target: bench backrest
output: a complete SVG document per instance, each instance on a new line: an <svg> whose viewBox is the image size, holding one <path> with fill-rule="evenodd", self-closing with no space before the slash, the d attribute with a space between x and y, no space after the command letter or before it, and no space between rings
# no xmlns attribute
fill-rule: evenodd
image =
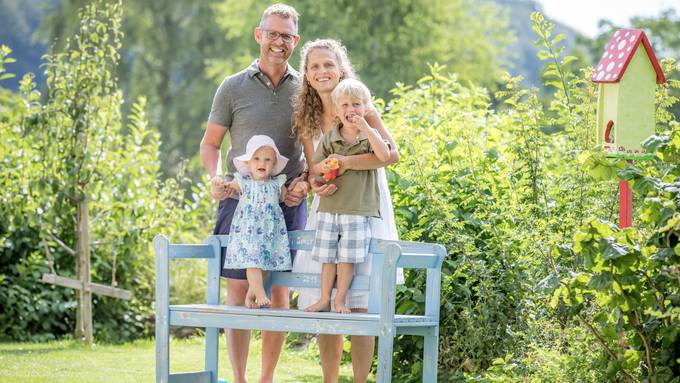
<svg viewBox="0 0 680 383"><path fill-rule="evenodd" d="M368 313L380 313L390 309L390 307L381 307L382 296L391 297L392 305L390 312L394 313L394 289L397 267L428 269L426 297L426 315L438 315L439 309L440 273L441 265L446 255L446 251L441 245L427 243L383 240L372 238L369 247L371 258L371 276L355 276L350 287L354 290L368 290L369 296ZM214 235L209 237L207 244L188 245L170 244L165 237L159 236L153 240L157 255L167 252L167 259L186 258L208 258L208 279L207 304L219 304L220 253L227 245L229 235ZM269 291L271 286L306 287L318 288L320 284L320 274L313 274L282 272L272 272L264 283ZM315 231L290 231L289 236L291 249L312 251L315 235ZM158 269L159 262L157 259L157 275L163 271Z"/></svg>

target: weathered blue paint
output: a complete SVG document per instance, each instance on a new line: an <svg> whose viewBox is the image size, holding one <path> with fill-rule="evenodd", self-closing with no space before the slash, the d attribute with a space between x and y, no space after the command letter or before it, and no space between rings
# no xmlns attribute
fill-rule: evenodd
<svg viewBox="0 0 680 383"><path fill-rule="evenodd" d="M156 339L157 383L174 382L220 382L217 377L218 329L223 328L333 334L378 336L378 370L376 383L391 382L393 344L396 334L423 336L425 341L423 382L436 382L437 372L441 266L447 252L442 246L435 244L371 239L369 250L372 254L371 276L356 277L352 282L351 289L369 290L369 312L365 314L311 313L295 310L273 309L249 309L244 307L219 305L219 261L221 248L226 246L228 235L210 236L207 244L189 245L170 244L165 236L158 236L153 240L156 254ZM208 258L208 274L206 304L169 305L169 260L176 258ZM169 374L169 326L189 326L206 328L205 371L195 373ZM424 315L395 315L396 277L396 268L427 269L426 303ZM266 279L266 286L269 290L273 284L291 287L319 287L319 275L296 273L269 273ZM314 231L296 231L289 234L291 248L310 250L314 239Z"/></svg>

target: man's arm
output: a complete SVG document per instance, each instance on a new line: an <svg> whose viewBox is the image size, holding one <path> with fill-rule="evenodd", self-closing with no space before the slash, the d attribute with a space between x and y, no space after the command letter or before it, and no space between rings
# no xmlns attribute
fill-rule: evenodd
<svg viewBox="0 0 680 383"><path fill-rule="evenodd" d="M221 200L227 197L229 193L227 191L222 177L221 162L221 155L220 150L223 139L228 130L226 127L212 123L208 123L200 145L200 156L204 166L211 178L211 196L217 200Z"/></svg>

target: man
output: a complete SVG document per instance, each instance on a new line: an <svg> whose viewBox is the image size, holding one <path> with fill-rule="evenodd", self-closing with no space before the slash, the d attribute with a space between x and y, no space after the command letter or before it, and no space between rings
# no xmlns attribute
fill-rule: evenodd
<svg viewBox="0 0 680 383"><path fill-rule="evenodd" d="M216 92L206 130L200 146L201 158L211 177L211 196L220 201L214 234L227 234L238 200L227 197L221 172L220 157L220 147L226 133L230 134L231 146L227 155L228 175L236 171L232 159L244 153L247 141L254 135L263 134L273 138L282 155L290 159L283 171L287 176L288 193L282 206L288 230L304 229L307 216L305 203L308 187L304 162L301 158L302 148L298 141L291 136L292 99L299 80L297 72L288 64L288 60L299 40L297 24L298 14L294 8L283 4L274 4L264 11L259 26L254 29L255 40L260 47L259 59L243 70L225 79ZM245 330L226 330L227 345L235 383L246 383L245 376L250 338L250 332ZM272 383L274 371L279 357L285 334L277 332L263 332L261 383ZM248 286L244 269L224 269L221 274L227 278L228 293L227 300L229 305L244 305ZM288 308L288 288L276 285L273 289L271 299L273 308ZM294 187L299 183L303 183L303 192L293 192Z"/></svg>

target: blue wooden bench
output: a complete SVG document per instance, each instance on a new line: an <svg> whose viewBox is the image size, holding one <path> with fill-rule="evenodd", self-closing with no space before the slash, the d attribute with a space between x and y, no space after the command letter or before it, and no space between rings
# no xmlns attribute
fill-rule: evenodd
<svg viewBox="0 0 680 383"><path fill-rule="evenodd" d="M220 328L278 331L289 332L378 336L378 364L376 382L391 382L393 345L394 337L400 334L424 336L423 382L437 382L437 372L441 268L446 252L443 246L435 244L371 239L369 250L372 255L372 272L370 276L358 276L353 279L350 289L369 290L369 302L368 313L341 314L329 312L306 312L293 309L251 309L239 306L221 305L219 301L220 277L220 254L227 241L227 235L210 236L207 244L171 244L165 236L157 235L153 241L156 257L156 383L214 383L218 382L218 333ZM206 304L191 304L169 305L169 264L171 259L187 259L208 259L207 295ZM169 326L205 327L205 370L198 372L170 374L169 361ZM396 267L427 269L426 303L424 315L395 315ZM265 285L270 294L272 285L282 285L292 287L319 287L319 275L312 274L270 272ZM313 244L314 231L290 232L290 244L293 249L310 250Z"/></svg>

